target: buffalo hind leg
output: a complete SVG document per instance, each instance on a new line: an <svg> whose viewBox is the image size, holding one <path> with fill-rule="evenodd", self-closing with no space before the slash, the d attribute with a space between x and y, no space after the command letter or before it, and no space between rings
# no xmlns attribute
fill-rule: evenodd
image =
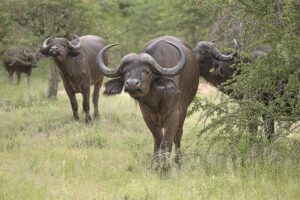
<svg viewBox="0 0 300 200"><path fill-rule="evenodd" d="M29 87L30 85L30 81L31 75L31 71L27 73L27 83Z"/></svg>
<svg viewBox="0 0 300 200"><path fill-rule="evenodd" d="M89 103L90 95L90 87L88 86L89 87L85 87L82 92L83 100L83 104L82 104L84 112L85 112L85 121L87 124L91 122L92 119L90 115L90 107Z"/></svg>
<svg viewBox="0 0 300 200"><path fill-rule="evenodd" d="M102 83L103 79L101 79L101 80L96 83L95 82L93 93L93 97L92 101L93 99L94 111L94 119L98 119L100 115L99 114L98 103L99 97L99 93Z"/></svg>
<svg viewBox="0 0 300 200"><path fill-rule="evenodd" d="M66 91L68 95L71 105L73 113L73 118L78 121L79 120L78 109L78 104L76 99L75 92L70 90L65 89L67 90Z"/></svg>
<svg viewBox="0 0 300 200"><path fill-rule="evenodd" d="M269 141L271 141L273 139L275 131L274 124L274 119L271 118L266 115L261 116L263 117L264 125L264 131L266 136Z"/></svg>

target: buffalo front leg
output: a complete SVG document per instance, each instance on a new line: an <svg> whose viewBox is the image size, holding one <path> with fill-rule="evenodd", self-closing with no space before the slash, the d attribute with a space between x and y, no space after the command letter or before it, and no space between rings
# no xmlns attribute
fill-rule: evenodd
<svg viewBox="0 0 300 200"><path fill-rule="evenodd" d="M90 97L90 87L85 87L82 92L83 100L83 104L82 104L84 112L85 112L85 121L87 124L91 122L92 118L91 120L90 111L90 107L89 103Z"/></svg>
<svg viewBox="0 0 300 200"><path fill-rule="evenodd" d="M163 136L162 127L156 125L156 123L152 120L150 120L155 118L154 114L150 114L145 111L141 110L143 115L144 120L147 126L150 130L152 134L154 143L154 151L152 160L151 167L156 170L159 168L159 153L160 147L162 140Z"/></svg>
<svg viewBox="0 0 300 200"><path fill-rule="evenodd" d="M162 129L161 127L158 127L154 125L149 126L151 127L148 126L152 133L154 142L154 149L153 157L151 165L153 169L157 170L159 167L159 151L163 136Z"/></svg>
<svg viewBox="0 0 300 200"><path fill-rule="evenodd" d="M76 99L75 92L70 90L65 89L67 90L66 91L68 95L71 105L73 113L73 118L78 121L79 120L78 109L78 104Z"/></svg>
<svg viewBox="0 0 300 200"><path fill-rule="evenodd" d="M99 114L98 105L99 95L99 91L101 87L102 83L103 78L102 80L101 78L101 81L100 81L96 83L95 82L93 93L93 97L92 101L93 99L94 111L94 118L97 119L98 119L100 115Z"/></svg>
<svg viewBox="0 0 300 200"><path fill-rule="evenodd" d="M9 82L12 83L13 81L13 77L14 71L10 70L9 73Z"/></svg>
<svg viewBox="0 0 300 200"><path fill-rule="evenodd" d="M181 153L180 149L181 145L181 140L183 132L183 126L185 119L186 115L186 111L185 114L184 112L180 118L180 120L178 128L176 135L174 139L175 149L175 163L177 164L178 168L181 168Z"/></svg>
<svg viewBox="0 0 300 200"><path fill-rule="evenodd" d="M163 172L167 172L169 168L169 161L172 149L172 145L175 139L176 135L178 131L179 124L180 118L179 113L175 112L172 112L167 120L165 124L164 130L164 134L160 148L160 152L162 156L163 164ZM181 135L180 138L181 140Z"/></svg>

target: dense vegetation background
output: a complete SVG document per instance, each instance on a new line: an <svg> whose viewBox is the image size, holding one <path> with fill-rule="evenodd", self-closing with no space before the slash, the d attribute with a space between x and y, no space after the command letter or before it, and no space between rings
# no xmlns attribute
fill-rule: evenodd
<svg viewBox="0 0 300 200"><path fill-rule="evenodd" d="M232 95L243 95L247 97L238 101L221 94L213 90L207 93L199 92L184 129L183 144L184 165L181 171L172 168L169 179L162 181L159 173L150 169L152 142L150 134L143 121L139 110L127 95L110 98L100 97L100 111L102 118L91 127L84 126L83 120L79 123L72 122L70 105L60 82L58 100L52 101L46 99L48 71L52 64L49 59L42 60L38 68L33 71L33 81L29 88L23 80L20 86L8 84L6 71L0 66L0 198L9 199L208 199L299 199L300 176L300 152L298 121L300 106L299 98L300 48L300 0L292 0L119 0L2 0L0 6L0 51L9 46L22 46L34 51L40 47L45 38L52 36L70 37L74 34L80 35L93 34L101 36L109 43L119 42L121 46L112 51L111 63L116 64L123 55L140 50L145 42L161 35L172 35L185 39L193 48L200 40L217 40L217 47L225 51L230 50L233 38L237 38L240 48L240 55L246 56L260 44L272 49L267 59L257 60L250 65L240 64L241 73L235 77L232 84L225 84L224 87L232 91ZM255 134L249 134L247 127L249 120L255 119L258 125L262 125L262 113L276 120L277 138L272 144L265 140L262 128ZM274 94L267 107L259 100L262 93ZM287 114L284 105L291 95L298 97L292 100L292 111ZM284 93L278 91L278 83L287 82Z"/></svg>

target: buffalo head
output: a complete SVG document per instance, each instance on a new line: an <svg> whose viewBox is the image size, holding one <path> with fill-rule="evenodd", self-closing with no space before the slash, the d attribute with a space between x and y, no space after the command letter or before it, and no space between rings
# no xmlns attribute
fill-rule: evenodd
<svg viewBox="0 0 300 200"><path fill-rule="evenodd" d="M28 63L27 64L32 66L33 67L37 67L37 63L39 59L36 53L32 53L28 52L25 48L22 53L23 54L22 58L23 57L22 59L24 63Z"/></svg>
<svg viewBox="0 0 300 200"><path fill-rule="evenodd" d="M235 49L231 54L227 55L223 54L218 50L213 41L209 42L205 41L199 42L193 51L194 51L197 60L199 64L200 70L200 75L205 75L210 72L214 72L214 68L218 68L218 63L221 62L232 61L233 59L237 54L238 45L235 39L234 40L234 45Z"/></svg>
<svg viewBox="0 0 300 200"><path fill-rule="evenodd" d="M49 55L53 57L58 60L64 60L68 55L72 56L76 56L79 54L78 50L79 50L81 46L79 37L77 36L75 36L78 41L76 45L74 44L70 41L65 38L55 37L54 38L52 37L47 38L43 43L42 49L40 50L41 54L48 56Z"/></svg>
<svg viewBox="0 0 300 200"><path fill-rule="evenodd" d="M108 81L105 85L105 95L112 95L121 93L124 86L126 92L128 92L131 96L136 98L146 96L151 87L177 88L173 82L169 77L173 77L177 75L184 66L185 64L185 55L181 47L175 44L170 42L166 42L174 47L178 50L180 55L180 59L176 66L169 68L165 68L161 66L156 62L152 56L146 53L142 53L138 54L134 53L131 53L122 58L119 66L115 69L111 69L106 66L103 61L103 56L108 49L118 44L109 45L103 48L98 55L97 60L97 64L99 68L105 76L116 79Z"/></svg>

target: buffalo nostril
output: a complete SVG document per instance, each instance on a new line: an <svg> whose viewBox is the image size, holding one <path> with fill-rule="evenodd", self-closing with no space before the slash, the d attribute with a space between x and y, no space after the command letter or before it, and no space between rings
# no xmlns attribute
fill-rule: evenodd
<svg viewBox="0 0 300 200"><path fill-rule="evenodd" d="M129 79L125 81L125 86L128 87L134 87L138 86L140 82L138 81L140 80L134 79Z"/></svg>
<svg viewBox="0 0 300 200"><path fill-rule="evenodd" d="M54 46L53 45L50 49L54 50L58 50L58 47Z"/></svg>
<svg viewBox="0 0 300 200"><path fill-rule="evenodd" d="M127 81L125 81L125 86L128 86L129 84L129 82Z"/></svg>

